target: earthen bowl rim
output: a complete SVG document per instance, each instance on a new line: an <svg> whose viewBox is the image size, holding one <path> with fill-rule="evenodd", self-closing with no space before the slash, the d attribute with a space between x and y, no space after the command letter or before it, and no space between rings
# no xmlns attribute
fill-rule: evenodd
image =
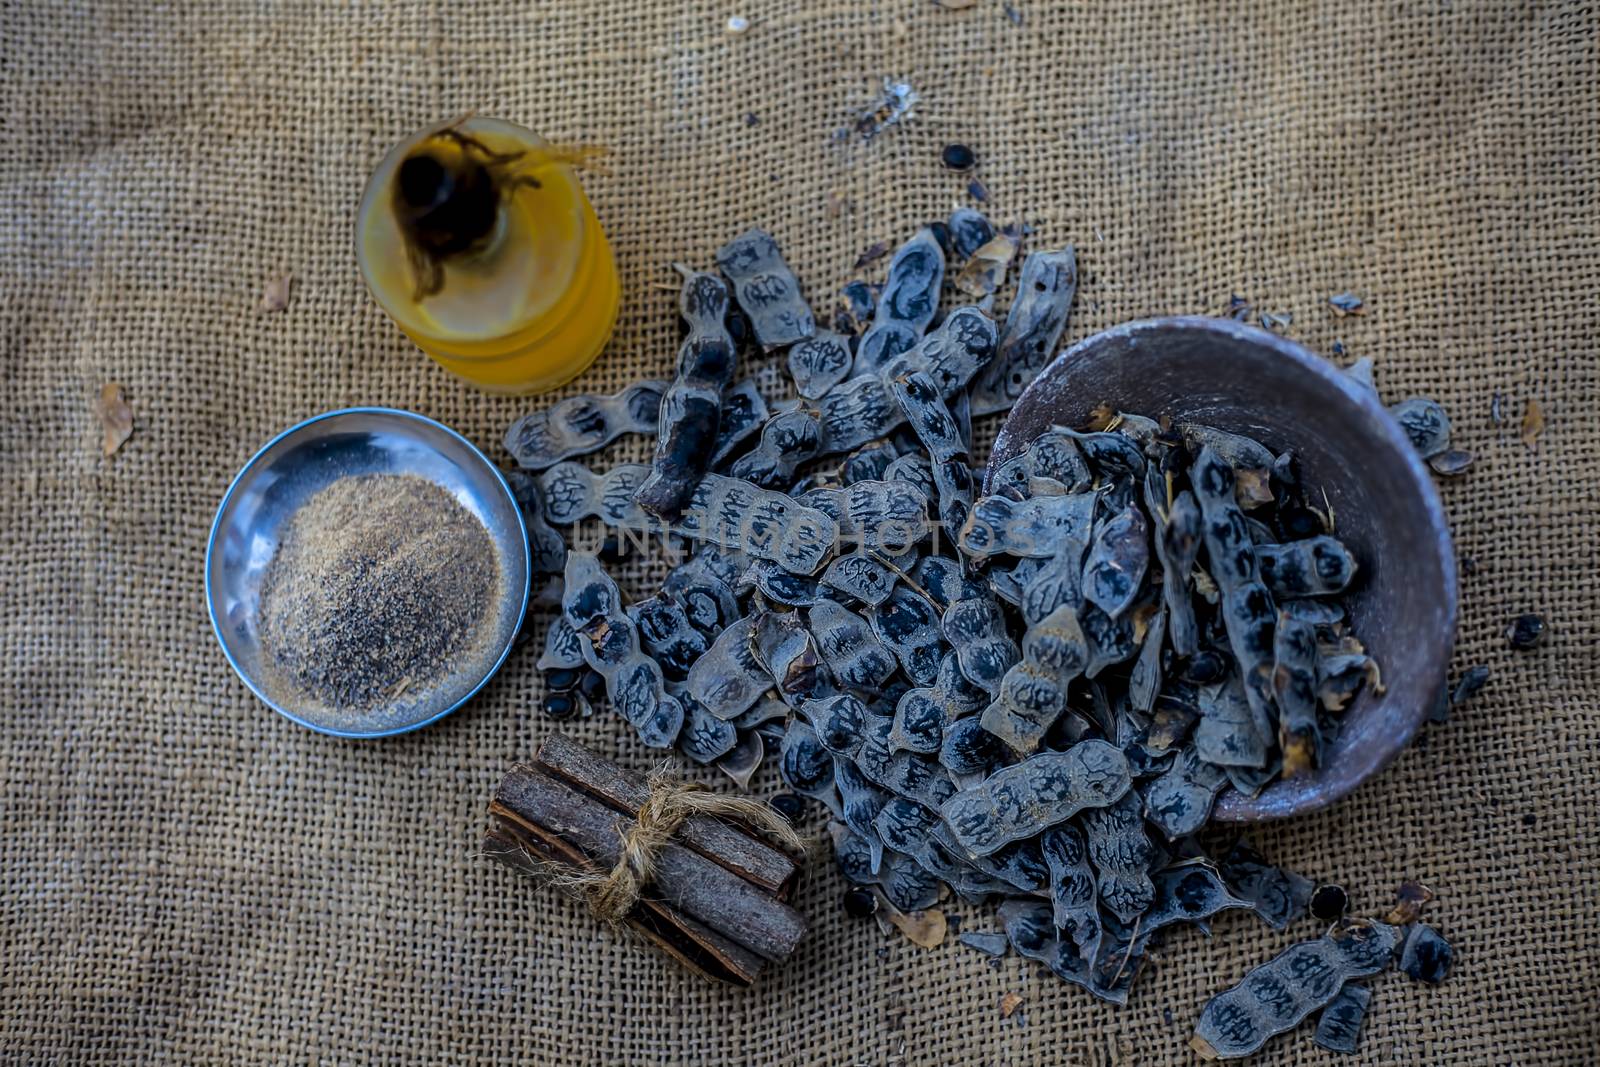
<svg viewBox="0 0 1600 1067"><path fill-rule="evenodd" d="M1077 360L1098 358L1096 352L1118 341L1137 341L1143 334L1191 332L1260 347L1293 365L1304 376L1309 388L1334 392L1363 411L1381 431L1383 448L1405 472L1405 480L1419 499L1429 521L1429 541L1443 579L1438 595L1442 611L1441 633L1429 641L1418 668L1445 685L1458 622L1458 578L1448 520L1439 493L1420 455L1373 389L1360 384L1332 362L1282 335L1233 320L1200 316L1169 316L1128 321L1080 340L1058 354L1022 392L998 433L984 475L984 489L988 491L997 468L1020 452L1028 442L1014 440L1015 415L1031 398L1042 405L1064 367ZM1318 780L1315 791L1278 807L1269 803L1282 782L1275 781L1254 798L1243 798L1229 787L1219 796L1214 822L1255 822L1306 814L1329 807L1384 770L1407 749L1432 710L1422 702L1411 708L1395 706L1398 729L1375 737L1371 743L1350 753L1329 773Z"/></svg>

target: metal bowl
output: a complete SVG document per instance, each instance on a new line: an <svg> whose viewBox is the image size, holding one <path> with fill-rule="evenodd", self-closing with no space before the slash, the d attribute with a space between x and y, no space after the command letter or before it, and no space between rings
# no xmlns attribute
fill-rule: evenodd
<svg viewBox="0 0 1600 1067"><path fill-rule="evenodd" d="M319 732L347 738L375 738L417 729L448 715L475 694L505 661L522 621L529 594L531 568L525 526L509 486L494 465L464 437L441 424L414 413L387 408L350 408L320 415L293 426L268 442L240 471L223 497L211 530L205 565L206 594L212 623L228 661L255 695L288 719ZM486 527L499 559L504 597L494 609L495 637L483 653L427 688L408 693L391 704L358 714L336 712L273 683L264 667L258 632L259 587L285 524L309 497L341 477L374 473L420 475L447 491Z"/></svg>
<svg viewBox="0 0 1600 1067"><path fill-rule="evenodd" d="M1099 403L1128 412L1200 422L1255 438L1275 451L1295 450L1309 485L1325 492L1335 514L1337 533L1361 564L1356 583L1346 598L1354 630L1380 665L1386 690L1380 695L1364 690L1348 707L1319 771L1276 782L1251 799L1230 789L1218 798L1214 819L1251 822L1311 812L1333 803L1386 766L1407 746L1430 712L1446 675L1456 627L1457 577L1448 525L1431 477L1404 434L1374 393L1307 349L1278 335L1225 319L1183 317L1131 322L1091 337L1058 356L1022 394L996 440L987 477L1052 425L1081 426Z"/></svg>

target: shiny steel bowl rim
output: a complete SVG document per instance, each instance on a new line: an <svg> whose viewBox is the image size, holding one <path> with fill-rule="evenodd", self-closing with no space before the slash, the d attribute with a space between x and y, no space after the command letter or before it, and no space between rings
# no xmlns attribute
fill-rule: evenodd
<svg viewBox="0 0 1600 1067"><path fill-rule="evenodd" d="M213 632L230 667L252 693L275 712L298 725L324 735L353 740L373 740L411 732L432 725L465 705L498 673L510 655L526 615L532 584L532 563L525 522L512 490L499 468L468 438L441 422L408 410L381 406L353 406L323 412L292 425L272 437L253 453L231 480L218 505L209 531L204 564L204 592ZM415 723L374 731L342 730L313 722L283 707L258 687L241 665L225 637L217 615L215 595L212 586L212 561L222 520L235 493L255 467L273 448L319 423L342 416L359 414L390 416L431 426L458 441L493 477L510 506L510 512L516 519L524 562L524 579L514 627L498 657L471 689L450 705Z"/></svg>

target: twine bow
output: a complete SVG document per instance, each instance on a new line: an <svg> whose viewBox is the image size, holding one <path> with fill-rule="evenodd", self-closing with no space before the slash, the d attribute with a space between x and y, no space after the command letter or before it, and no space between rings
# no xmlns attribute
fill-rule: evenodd
<svg viewBox="0 0 1600 1067"><path fill-rule="evenodd" d="M653 878L661 851L686 819L697 814L741 820L792 852L803 853L805 844L787 821L763 804L748 798L714 793L699 784L680 781L664 770L657 770L646 780L649 793L632 824L620 829L621 853L609 873L565 873L559 883L585 900L593 914L614 926L620 926Z"/></svg>

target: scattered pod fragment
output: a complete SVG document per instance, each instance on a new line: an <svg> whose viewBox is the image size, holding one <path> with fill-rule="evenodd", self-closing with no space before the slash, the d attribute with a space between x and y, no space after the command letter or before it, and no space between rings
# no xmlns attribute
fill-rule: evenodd
<svg viewBox="0 0 1600 1067"><path fill-rule="evenodd" d="M849 372L853 357L845 337L832 331L820 330L811 337L797 343L790 348L787 357L788 367L800 396L806 399L814 400L822 396L845 378Z"/></svg>
<svg viewBox="0 0 1600 1067"><path fill-rule="evenodd" d="M798 281L782 257L775 239L763 230L752 228L724 245L716 254L717 264L733 285L734 295L740 307L749 318L758 342L768 351L810 338L815 332L814 316L801 294Z"/></svg>
<svg viewBox="0 0 1600 1067"><path fill-rule="evenodd" d="M1535 613L1527 613L1518 616L1508 625L1505 633L1508 645L1514 650L1527 651L1537 647L1544 641L1547 627L1543 616Z"/></svg>
<svg viewBox="0 0 1600 1067"><path fill-rule="evenodd" d="M1237 675L1230 675L1226 681L1200 688L1200 703L1201 717L1194 730L1194 751L1207 763L1223 767L1264 768L1268 761L1269 739L1261 734L1246 698L1243 686Z"/></svg>
<svg viewBox="0 0 1600 1067"><path fill-rule="evenodd" d="M1035 834L1067 820L1085 808L1096 810L1115 803L1128 792L1131 783L1125 758L1114 746L1100 740L1087 740L1062 753L1042 753L1029 760L995 773L978 786L960 791L941 806L941 812L961 846L976 855L987 855L1007 844Z"/></svg>
<svg viewBox="0 0 1600 1067"><path fill-rule="evenodd" d="M888 440L878 440L867 444L849 454L841 466L839 477L845 486L861 482L883 480L890 464L899 457L899 450L893 442Z"/></svg>
<svg viewBox="0 0 1600 1067"><path fill-rule="evenodd" d="M1178 428L1188 449L1198 456L1203 449L1209 449L1234 469L1270 470L1277 459L1272 451L1253 439L1199 423L1185 423Z"/></svg>
<svg viewBox="0 0 1600 1067"><path fill-rule="evenodd" d="M1081 492L1090 486L1092 477L1079 449L1070 436L1057 430L1049 430L1030 443L1027 448L999 468L993 475L991 492L1005 492L1016 500L1036 494L1038 487L1033 484L1035 479L1047 479L1061 484L1068 492Z"/></svg>
<svg viewBox="0 0 1600 1067"><path fill-rule="evenodd" d="M1297 944L1248 974L1241 984L1211 999L1202 1010L1191 1045L1205 1060L1236 1058L1251 1054L1273 1036L1293 1028L1311 1012L1330 1003L1348 980L1373 975L1387 967L1398 940L1395 928L1375 921L1352 920L1338 926L1318 940Z"/></svg>
<svg viewBox="0 0 1600 1067"><path fill-rule="evenodd" d="M1469 452L1457 449L1450 449L1428 459L1429 466L1435 473L1445 477L1454 477L1465 473L1475 463L1475 456Z"/></svg>
<svg viewBox="0 0 1600 1067"><path fill-rule="evenodd" d="M1313 1043L1319 1047L1332 1051L1352 1054L1356 1051L1360 1033L1371 997L1370 989L1351 981L1345 984L1333 1000L1322 1011L1313 1035Z"/></svg>
<svg viewBox="0 0 1600 1067"><path fill-rule="evenodd" d="M657 441L650 476L639 486L634 498L648 513L670 521L688 504L701 476L708 470L720 425L722 393L731 382L735 363L734 347L725 325L730 300L725 283L713 275L696 273L680 267L685 279L680 298L680 312L690 329L679 349L675 379L662 397Z"/></svg>
<svg viewBox="0 0 1600 1067"><path fill-rule="evenodd" d="M836 316L836 329L851 334L858 334L869 324L876 305L879 288L863 280L857 279L845 284L839 291L839 310Z"/></svg>
<svg viewBox="0 0 1600 1067"><path fill-rule="evenodd" d="M715 766L726 775L742 790L748 791L751 781L765 758L765 740L760 732L750 732L742 735L733 749L715 762Z"/></svg>
<svg viewBox="0 0 1600 1067"><path fill-rule="evenodd" d="M1218 866L1225 880L1237 896L1248 901L1258 916L1275 930L1285 929L1291 922L1305 916L1314 886L1311 880L1293 872L1271 866L1248 840L1239 839Z"/></svg>
<svg viewBox="0 0 1600 1067"><path fill-rule="evenodd" d="M682 704L665 691L661 668L641 651L638 632L631 619L620 610L620 593L592 553L570 552L565 570L562 608L566 621L586 640L582 645L585 661L605 678L608 700L612 707L637 730L642 741L649 747L671 748L683 725L685 714Z"/></svg>
<svg viewBox="0 0 1600 1067"><path fill-rule="evenodd" d="M535 665L541 671L582 668L587 664L582 651L583 639L564 615L558 615L549 623L543 652Z"/></svg>
<svg viewBox="0 0 1600 1067"><path fill-rule="evenodd" d="M1432 985L1440 984L1447 978L1453 963L1454 949L1434 928L1424 923L1418 922L1411 925L1405 935L1399 962L1400 969L1411 978Z"/></svg>
<svg viewBox="0 0 1600 1067"><path fill-rule="evenodd" d="M1448 417L1440 404L1430 399L1413 397L1389 406L1388 411L1395 418L1422 459L1430 460L1447 452L1450 447L1451 426Z"/></svg>
<svg viewBox="0 0 1600 1067"><path fill-rule="evenodd" d="M810 725L795 718L789 722L780 745L779 771L783 781L798 794L818 801L836 815L842 815L842 804L835 785L832 754L823 746Z"/></svg>
<svg viewBox="0 0 1600 1067"><path fill-rule="evenodd" d="M517 419L509 428L504 439L506 449L523 469L536 471L545 469L562 460L594 452L626 433L646 433L656 431L660 405L667 388L667 382L653 380L636 383L614 395L571 397Z"/></svg>
<svg viewBox="0 0 1600 1067"><path fill-rule="evenodd" d="M712 764L733 750L739 739L739 732L735 724L713 715L685 692L681 691L674 694L685 709L685 718L676 746L692 760L703 765Z"/></svg>
<svg viewBox="0 0 1600 1067"><path fill-rule="evenodd" d="M1065 824L1046 830L1040 838L1041 851L1050 871L1050 890L1054 926L1067 934L1078 947L1081 957L1091 962L1099 945L1101 929L1099 916L1097 878L1088 857L1087 847L1082 831L1076 826Z"/></svg>
<svg viewBox="0 0 1600 1067"><path fill-rule="evenodd" d="M1199 923L1225 910L1251 908L1251 903L1231 893L1214 865L1204 860L1190 860L1167 867L1153 875L1155 890L1152 906L1140 921L1141 933L1151 933L1178 922Z"/></svg>
<svg viewBox="0 0 1600 1067"><path fill-rule="evenodd" d="M947 223L953 249L959 258L966 259L995 236L995 230L989 220L977 210L965 206L956 208L948 218Z"/></svg>
<svg viewBox="0 0 1600 1067"><path fill-rule="evenodd" d="M938 515L947 532L957 530L965 520L972 501L972 480L966 457L967 445L960 435L955 421L945 404L938 388L929 376L921 372L908 372L893 378L888 385L912 428L928 452L938 497Z"/></svg>
<svg viewBox="0 0 1600 1067"><path fill-rule="evenodd" d="M813 638L800 611L766 611L758 615L752 645L755 655L775 684L779 695L785 700L796 702L816 695L827 682L827 675Z"/></svg>
<svg viewBox="0 0 1600 1067"><path fill-rule="evenodd" d="M972 392L973 414L980 415L1009 410L1023 391L1049 362L1066 326L1077 284L1076 251L1069 245L1061 250L1032 252L1025 257L1017 284L1017 294L1008 312L993 363L975 380Z"/></svg>

